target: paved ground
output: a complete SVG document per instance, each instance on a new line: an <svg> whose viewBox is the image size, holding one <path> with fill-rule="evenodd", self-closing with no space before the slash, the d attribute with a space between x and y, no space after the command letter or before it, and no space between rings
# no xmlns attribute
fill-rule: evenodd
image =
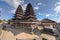
<svg viewBox="0 0 60 40"><path fill-rule="evenodd" d="M58 37L56 37L56 40L60 40L60 33L57 29L56 31L56 35L57 33Z"/></svg>
<svg viewBox="0 0 60 40"><path fill-rule="evenodd" d="M14 40L19 39L28 40L29 39L30 40L35 39L40 40L42 39L38 36L33 34L33 35L28 33L22 32L21 31L21 30L12 29L8 28L7 30L9 31L3 30L2 29L2 33L0 37L1 40ZM22 33L17 33L20 32ZM14 35L14 33L15 33L15 34Z"/></svg>
<svg viewBox="0 0 60 40"><path fill-rule="evenodd" d="M18 39L19 40L19 39L23 40L21 39L26 40L30 40L34 39L34 38L38 40L42 40L42 38L44 38L50 40L60 40L60 36L59 38L56 37L55 39L55 36L50 35L42 33L40 36L36 35L32 34L34 35L31 34L22 32L23 33L17 33L22 31L21 30L12 29L8 28L7 30L9 31L3 30L2 31L1 37L0 35L1 40L14 40ZM58 31L57 30L57 32L58 32ZM15 33L15 34L14 35L14 33Z"/></svg>
<svg viewBox="0 0 60 40"><path fill-rule="evenodd" d="M32 40L33 39L42 40L42 38L45 38L49 40L60 40L60 33L57 29L56 31L56 35L57 33L59 37L57 37L50 35L42 33L41 35L37 35L33 34L33 35L27 32L26 33L23 31L29 31L25 29L26 30L22 29L14 29L8 28L5 30L1 30L0 29L1 33L0 39L3 40L17 40L15 39L21 40L19 39L23 40L21 39L26 40ZM39 32L36 33L39 34Z"/></svg>

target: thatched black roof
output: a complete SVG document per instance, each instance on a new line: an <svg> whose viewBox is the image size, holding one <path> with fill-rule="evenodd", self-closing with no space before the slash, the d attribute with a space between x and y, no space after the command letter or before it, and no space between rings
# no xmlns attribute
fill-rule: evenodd
<svg viewBox="0 0 60 40"><path fill-rule="evenodd" d="M56 22L47 18L45 18L40 22L45 23L56 23Z"/></svg>

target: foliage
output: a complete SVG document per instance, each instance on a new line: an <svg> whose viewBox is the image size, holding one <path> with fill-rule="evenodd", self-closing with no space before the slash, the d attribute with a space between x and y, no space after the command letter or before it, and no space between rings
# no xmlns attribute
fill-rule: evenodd
<svg viewBox="0 0 60 40"><path fill-rule="evenodd" d="M0 20L0 24L2 21L3 20Z"/></svg>

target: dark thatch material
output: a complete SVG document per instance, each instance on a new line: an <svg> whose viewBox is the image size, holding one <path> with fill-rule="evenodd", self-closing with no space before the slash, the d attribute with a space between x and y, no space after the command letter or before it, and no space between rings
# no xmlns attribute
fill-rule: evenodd
<svg viewBox="0 0 60 40"><path fill-rule="evenodd" d="M40 22L45 23L56 23L56 22L47 18L44 19Z"/></svg>

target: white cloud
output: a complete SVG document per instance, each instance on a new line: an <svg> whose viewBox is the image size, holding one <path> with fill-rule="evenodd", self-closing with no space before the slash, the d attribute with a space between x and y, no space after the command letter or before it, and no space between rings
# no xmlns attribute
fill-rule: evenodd
<svg viewBox="0 0 60 40"><path fill-rule="evenodd" d="M47 14L44 16L48 17L52 15L51 14Z"/></svg>
<svg viewBox="0 0 60 40"><path fill-rule="evenodd" d="M36 4L38 5L36 6L46 6L46 4L40 2Z"/></svg>
<svg viewBox="0 0 60 40"><path fill-rule="evenodd" d="M3 8L0 8L0 12L2 9Z"/></svg>
<svg viewBox="0 0 60 40"><path fill-rule="evenodd" d="M2 0L2 1L7 3L13 7L15 8L19 5L22 5L24 2L24 0Z"/></svg>
<svg viewBox="0 0 60 40"><path fill-rule="evenodd" d="M42 5L42 3L37 3L37 5Z"/></svg>
<svg viewBox="0 0 60 40"><path fill-rule="evenodd" d="M40 12L37 14L42 15Z"/></svg>
<svg viewBox="0 0 60 40"><path fill-rule="evenodd" d="M60 18L59 20L60 16L59 17L60 12L60 2L57 2L55 5L54 11L57 13L55 14L57 18L58 15L57 21L58 20L57 22L60 22Z"/></svg>
<svg viewBox="0 0 60 40"><path fill-rule="evenodd" d="M15 14L16 9L12 9L7 12L11 13Z"/></svg>
<svg viewBox="0 0 60 40"><path fill-rule="evenodd" d="M16 9L12 9L11 12L11 13L15 14Z"/></svg>
<svg viewBox="0 0 60 40"><path fill-rule="evenodd" d="M36 6L33 8L36 10L38 10L40 6L46 6L46 5L40 2L38 2Z"/></svg>
<svg viewBox="0 0 60 40"><path fill-rule="evenodd" d="M1 13L2 9L0 6L0 11Z"/></svg>
<svg viewBox="0 0 60 40"><path fill-rule="evenodd" d="M60 13L60 5L59 5L55 7L54 10L56 13Z"/></svg>
<svg viewBox="0 0 60 40"><path fill-rule="evenodd" d="M39 6L34 7L35 10L38 10L39 8Z"/></svg>
<svg viewBox="0 0 60 40"><path fill-rule="evenodd" d="M58 4L60 4L60 2L55 3Z"/></svg>
<svg viewBox="0 0 60 40"><path fill-rule="evenodd" d="M23 12L26 8L27 4L25 4L22 6L23 10Z"/></svg>
<svg viewBox="0 0 60 40"><path fill-rule="evenodd" d="M57 2L55 5L54 11L59 14L60 14L60 2Z"/></svg>
<svg viewBox="0 0 60 40"><path fill-rule="evenodd" d="M60 2L57 2L55 5L55 6L60 5Z"/></svg>
<svg viewBox="0 0 60 40"><path fill-rule="evenodd" d="M23 12L26 8L27 4L23 4L25 5L22 5ZM14 14L16 11L16 9L12 9L10 12Z"/></svg>
<svg viewBox="0 0 60 40"><path fill-rule="evenodd" d="M15 9L13 9L8 12L12 13L15 13L16 9L17 9L18 5L23 5L24 3L24 0L2 0L2 1L7 3L9 5L13 7ZM24 9L24 5L25 6L24 4L23 9Z"/></svg>

